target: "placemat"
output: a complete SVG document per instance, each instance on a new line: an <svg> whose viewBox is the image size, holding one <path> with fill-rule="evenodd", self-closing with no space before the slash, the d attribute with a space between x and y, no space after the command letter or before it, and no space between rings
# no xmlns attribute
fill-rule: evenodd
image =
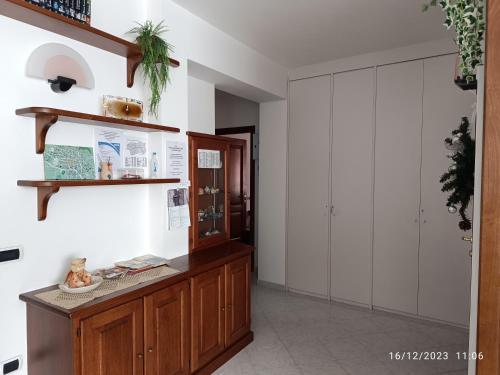
<svg viewBox="0 0 500 375"><path fill-rule="evenodd" d="M98 298L136 285L142 283L166 276L175 274L181 272L173 268L166 266L162 266L134 275L125 275L123 278L111 280L104 280L100 286L91 292L79 294L74 294L66 293L58 289L45 292L36 295L36 297L50 304L70 310Z"/></svg>

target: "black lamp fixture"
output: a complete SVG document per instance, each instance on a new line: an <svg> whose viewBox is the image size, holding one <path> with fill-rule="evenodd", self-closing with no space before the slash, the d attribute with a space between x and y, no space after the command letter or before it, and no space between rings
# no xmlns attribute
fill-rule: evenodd
<svg viewBox="0 0 500 375"><path fill-rule="evenodd" d="M57 76L57 79L50 79L47 81L51 84L51 88L54 92L58 93L62 93L66 92L71 89L71 87L77 83L76 80L62 76Z"/></svg>

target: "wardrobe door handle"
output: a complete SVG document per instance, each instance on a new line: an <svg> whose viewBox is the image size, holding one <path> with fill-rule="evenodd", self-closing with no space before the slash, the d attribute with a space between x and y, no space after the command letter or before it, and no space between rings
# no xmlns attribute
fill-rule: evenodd
<svg viewBox="0 0 500 375"><path fill-rule="evenodd" d="M148 349L148 353L152 353L153 352L153 348L151 347L149 348Z"/></svg>
<svg viewBox="0 0 500 375"><path fill-rule="evenodd" d="M141 359L143 358L143 354L142 353L138 353L137 356L140 360Z"/></svg>

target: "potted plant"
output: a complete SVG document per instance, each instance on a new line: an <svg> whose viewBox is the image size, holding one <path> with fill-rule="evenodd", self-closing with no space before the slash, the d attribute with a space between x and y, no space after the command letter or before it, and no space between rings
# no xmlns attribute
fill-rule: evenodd
<svg viewBox="0 0 500 375"><path fill-rule="evenodd" d="M470 124L467 117L463 117L458 129L452 131L452 136L445 139L445 145L448 150L453 152L447 155L451 159L452 163L448 170L441 177L440 181L443 185L441 190L444 192L450 192L446 205L450 213L456 213L457 209L461 218L459 222L459 228L464 231L469 231L472 227L472 223L466 211L474 192L475 149L475 142L472 138L470 132Z"/></svg>
<svg viewBox="0 0 500 375"><path fill-rule="evenodd" d="M427 11L432 6L436 6L439 4L446 16L444 24L449 30L454 26L457 36L455 40L459 50L458 71L455 78L455 83L464 90L473 89L477 88L476 75L476 67L482 63L483 55L483 49L482 44L484 37L485 27L484 4L484 0L431 0L430 2L423 5L423 11Z"/></svg>
<svg viewBox="0 0 500 375"><path fill-rule="evenodd" d="M143 24L137 23L137 26L131 29L128 33L137 35L135 40L141 49L143 57L141 64L144 72L144 80L149 83L151 94L149 105L149 113L158 118L158 111L162 93L165 89L167 84L170 80L170 67L169 56L173 47L160 36L167 30L162 21L158 25L154 25L152 21L148 20Z"/></svg>

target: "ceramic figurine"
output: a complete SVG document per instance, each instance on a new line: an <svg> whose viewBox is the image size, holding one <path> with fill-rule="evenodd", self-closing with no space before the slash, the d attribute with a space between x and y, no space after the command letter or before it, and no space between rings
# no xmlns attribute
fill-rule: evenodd
<svg viewBox="0 0 500 375"><path fill-rule="evenodd" d="M86 258L79 258L75 259L71 262L71 268L66 277L65 283L66 282L70 288L78 288L90 285L92 282L92 277L85 269Z"/></svg>
<svg viewBox="0 0 500 375"><path fill-rule="evenodd" d="M204 191L206 194L210 194L211 190L212 189L208 186L207 185L204 189Z"/></svg>
<svg viewBox="0 0 500 375"><path fill-rule="evenodd" d="M203 195L204 193L204 188L200 187L199 187L198 191L198 195Z"/></svg>
<svg viewBox="0 0 500 375"><path fill-rule="evenodd" d="M113 176L113 164L109 161L105 162L102 162L101 161L99 170L100 174L100 179L103 180L112 180Z"/></svg>
<svg viewBox="0 0 500 375"><path fill-rule="evenodd" d="M198 212L198 220L199 222L203 221L205 214L205 213L201 208Z"/></svg>

